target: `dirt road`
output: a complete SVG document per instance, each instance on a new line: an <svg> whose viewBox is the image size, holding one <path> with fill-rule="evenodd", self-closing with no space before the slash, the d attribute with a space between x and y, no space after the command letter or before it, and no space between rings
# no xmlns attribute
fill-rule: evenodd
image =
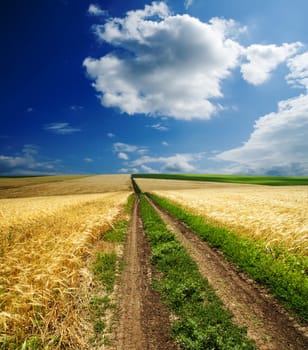
<svg viewBox="0 0 308 350"><path fill-rule="evenodd" d="M150 259L150 248L145 236L139 212L139 206L136 200L130 227L127 238L124 255L124 269L122 275L122 282L119 293L120 315L119 325L116 331L116 336L114 349L119 350L174 350L178 349L177 345L169 338L168 334L170 327L169 315L160 300L158 293L154 292L151 287L151 282L153 273L151 268Z"/></svg>
<svg viewBox="0 0 308 350"><path fill-rule="evenodd" d="M248 336L256 341L257 347L261 350L279 350L286 349L301 350L308 349L308 345L307 328L299 327L273 299L266 290L261 288L242 274L230 263L225 260L222 254L211 248L208 244L201 240L181 222L162 210L157 205L153 205L160 215L170 231L174 232L196 262L202 275L207 279L223 302L226 308L230 310L234 315L234 322L241 326L247 327L248 331Z"/></svg>

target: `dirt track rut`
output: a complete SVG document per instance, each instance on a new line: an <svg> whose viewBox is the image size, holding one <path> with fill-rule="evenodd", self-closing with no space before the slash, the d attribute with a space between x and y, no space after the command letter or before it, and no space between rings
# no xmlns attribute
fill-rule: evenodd
<svg viewBox="0 0 308 350"><path fill-rule="evenodd" d="M143 230L142 222L140 218L138 201L136 201L134 208L130 227L127 238L124 255L124 269L122 275L122 281L119 293L119 302L120 308L119 325L116 332L114 349L119 350L174 350L178 349L177 345L169 338L168 333L170 326L169 316L165 308L161 302L158 294L151 289L152 272L150 261L150 249Z"/></svg>
<svg viewBox="0 0 308 350"><path fill-rule="evenodd" d="M299 327L273 299L265 290L239 272L233 265L225 260L222 254L213 249L205 242L200 239L180 221L164 211L156 205L150 199L150 202L158 212L170 231L174 232L196 262L202 275L207 279L223 302L226 308L230 310L234 316L234 322L241 326L247 327L248 331L248 336L256 342L257 347L261 350L284 350L288 349L299 350L308 349L308 345L307 328Z"/></svg>

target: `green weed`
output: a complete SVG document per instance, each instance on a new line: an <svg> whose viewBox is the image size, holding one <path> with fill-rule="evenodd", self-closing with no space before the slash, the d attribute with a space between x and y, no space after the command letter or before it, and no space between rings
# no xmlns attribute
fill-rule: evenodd
<svg viewBox="0 0 308 350"><path fill-rule="evenodd" d="M96 260L93 266L93 271L98 280L102 283L105 288L107 292L111 292L113 290L115 281L116 265L117 259L117 255L114 253L97 253L96 258Z"/></svg>
<svg viewBox="0 0 308 350"><path fill-rule="evenodd" d="M278 248L270 253L266 249L263 243L254 241L253 239L241 237L234 232L222 227L215 226L205 222L204 218L192 214L167 200L151 194L151 198L163 208L187 224L200 238L207 241L214 247L223 252L225 257L236 264L241 270L246 272L253 279L269 287L273 295L277 297L285 306L289 310L293 312L304 321L308 321L308 281L307 277L308 257L288 253Z"/></svg>
<svg viewBox="0 0 308 350"><path fill-rule="evenodd" d="M93 295L89 304L90 312L93 324L94 336L90 340L92 344L107 345L111 343L111 342L107 335L112 332L112 325L108 319L107 315L115 314L116 306L113 302L111 297L113 292L117 276L123 267L123 263L116 253L107 253L99 252L96 256L92 269L95 277L101 284L103 291L98 294L100 295ZM120 220L115 223L113 227L100 238L111 243L116 247L124 242L128 224L128 220ZM130 214L132 209L135 198L132 194L128 199L125 209L126 214Z"/></svg>
<svg viewBox="0 0 308 350"><path fill-rule="evenodd" d="M228 350L241 349L255 349L253 343L245 337L246 331L234 325L231 321L232 315L224 309L221 302L207 282L201 275L196 264L172 233L168 231L160 217L143 196L141 196L141 213L144 224L145 231L149 239L152 252L152 262L155 267L163 273L163 277L153 282L154 288L160 292L165 302L177 317L172 328L172 334L177 340L183 349L191 350L206 349Z"/></svg>
<svg viewBox="0 0 308 350"><path fill-rule="evenodd" d="M102 239L105 241L107 241L115 243L120 243L124 242L125 237L127 230L127 221L125 220L121 220L114 224L114 226L112 230L110 230L103 234Z"/></svg>

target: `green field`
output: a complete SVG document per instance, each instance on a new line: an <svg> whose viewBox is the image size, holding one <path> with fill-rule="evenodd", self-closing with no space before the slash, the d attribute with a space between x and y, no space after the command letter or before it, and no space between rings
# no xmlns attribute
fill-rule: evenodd
<svg viewBox="0 0 308 350"><path fill-rule="evenodd" d="M182 180L214 182L236 183L251 184L261 185L280 186L289 186L308 185L308 176L261 176L239 175L226 175L204 174L133 174L132 176L135 178L148 178L159 179Z"/></svg>

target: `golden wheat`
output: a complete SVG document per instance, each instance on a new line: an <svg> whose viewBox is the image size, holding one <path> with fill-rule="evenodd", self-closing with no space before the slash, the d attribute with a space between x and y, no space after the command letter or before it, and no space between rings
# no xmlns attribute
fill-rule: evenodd
<svg viewBox="0 0 308 350"><path fill-rule="evenodd" d="M130 175L115 174L113 175L100 175L84 177L80 176L55 176L27 178L20 178L12 179L0 178L0 198L13 198L30 197L47 196L94 193L99 193L131 190Z"/></svg>
<svg viewBox="0 0 308 350"><path fill-rule="evenodd" d="M137 179L142 190L151 191L161 196L169 199L202 216L233 228L256 239L262 239L269 248L273 245L279 245L289 250L306 254L308 250L308 186L278 187L232 184L206 183L181 184L178 180L176 184L169 180L171 190L168 190L168 182L158 180L156 185L155 180ZM155 188L164 188L155 192Z"/></svg>
<svg viewBox="0 0 308 350"><path fill-rule="evenodd" d="M85 268L87 259L93 250L93 245L98 239L102 233L109 229L127 199L129 192L82 195L78 195L21 199L6 199L0 200L0 236L1 240L0 253L0 333L2 338L10 336L17 341L24 340L33 335L38 335L45 345L56 336L60 343L69 348L87 349L84 338L89 328L83 317L85 300L89 288L93 283L89 271Z"/></svg>

